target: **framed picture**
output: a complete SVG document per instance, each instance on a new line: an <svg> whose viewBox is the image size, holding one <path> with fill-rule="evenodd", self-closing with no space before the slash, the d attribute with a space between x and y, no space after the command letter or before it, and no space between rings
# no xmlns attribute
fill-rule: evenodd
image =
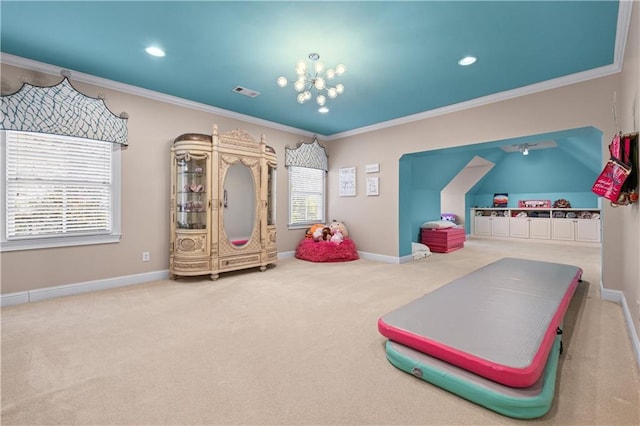
<svg viewBox="0 0 640 426"><path fill-rule="evenodd" d="M368 177L367 180L367 196L378 196L379 194L379 177Z"/></svg>
<svg viewBox="0 0 640 426"><path fill-rule="evenodd" d="M343 168L339 169L339 196L356 196L356 167L351 167L347 168Z"/></svg>
<svg viewBox="0 0 640 426"><path fill-rule="evenodd" d="M506 193L495 193L493 199L493 207L507 207L508 205L508 194Z"/></svg>
<svg viewBox="0 0 640 426"><path fill-rule="evenodd" d="M375 173L379 172L379 163L374 163L376 164L367 164L365 167L365 171L367 174L370 173Z"/></svg>

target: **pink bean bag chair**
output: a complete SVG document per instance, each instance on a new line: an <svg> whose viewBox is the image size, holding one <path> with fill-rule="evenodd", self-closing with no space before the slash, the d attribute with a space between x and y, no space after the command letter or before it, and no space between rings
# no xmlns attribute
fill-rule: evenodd
<svg viewBox="0 0 640 426"><path fill-rule="evenodd" d="M315 262L340 262L358 260L359 258L357 250L353 240L346 238L339 244L329 241L315 241L311 238L303 238L297 246L295 257L299 259Z"/></svg>

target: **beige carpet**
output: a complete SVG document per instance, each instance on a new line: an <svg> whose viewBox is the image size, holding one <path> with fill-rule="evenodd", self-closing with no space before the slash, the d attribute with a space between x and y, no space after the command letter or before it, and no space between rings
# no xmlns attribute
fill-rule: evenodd
<svg viewBox="0 0 640 426"><path fill-rule="evenodd" d="M2 309L2 424L154 425L219 424L388 424L475 424L490 425L531 423L507 418L469 402L394 368L385 358L384 339L376 330L378 317L478 267L507 256L553 261L581 266L585 272L565 321L565 334L554 403L548 415L532 423L564 425L630 425L639 423L639 377L620 306L599 299L600 259L599 248L472 239L463 250L401 265L393 265L363 260L338 264L316 264L294 259L282 260L263 274L255 270L225 274L215 283L205 278L165 281L11 307Z"/></svg>

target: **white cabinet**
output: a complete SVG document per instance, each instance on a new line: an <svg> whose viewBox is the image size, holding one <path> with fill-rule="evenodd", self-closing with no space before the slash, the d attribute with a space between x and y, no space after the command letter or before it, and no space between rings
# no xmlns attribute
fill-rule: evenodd
<svg viewBox="0 0 640 426"><path fill-rule="evenodd" d="M599 219L554 219L552 226L552 239L556 240L586 242L593 242L597 243L601 242L601 224Z"/></svg>
<svg viewBox="0 0 640 426"><path fill-rule="evenodd" d="M495 236L525 239L548 240L554 240L572 242L601 243L601 225L599 215L599 209L591 209L515 208L511 209L497 208L471 209L474 227L472 233L477 236L491 237Z"/></svg>
<svg viewBox="0 0 640 426"><path fill-rule="evenodd" d="M497 236L502 236L506 237L509 236L509 218L505 217L491 217L492 229L492 235Z"/></svg>
<svg viewBox="0 0 640 426"><path fill-rule="evenodd" d="M474 222L474 234L484 236L509 236L509 218L504 217L476 216Z"/></svg>
<svg viewBox="0 0 640 426"><path fill-rule="evenodd" d="M510 236L518 238L549 239L551 235L550 219L540 218L510 218Z"/></svg>
<svg viewBox="0 0 640 426"><path fill-rule="evenodd" d="M489 236L491 235L491 217L480 216L474 218L474 234L478 235Z"/></svg>
<svg viewBox="0 0 640 426"><path fill-rule="evenodd" d="M600 220L588 219L577 219L575 223L575 240L585 242L601 242L601 227Z"/></svg>
<svg viewBox="0 0 640 426"><path fill-rule="evenodd" d="M571 219L554 219L552 225L552 239L556 240L573 241L575 240L575 226L574 224L575 220Z"/></svg>
<svg viewBox="0 0 640 426"><path fill-rule="evenodd" d="M531 218L529 222L530 238L537 239L549 239L551 236L551 224L550 226L551 219L539 218Z"/></svg>
<svg viewBox="0 0 640 426"><path fill-rule="evenodd" d="M510 218L510 236L518 238L529 238L529 219L525 218Z"/></svg>

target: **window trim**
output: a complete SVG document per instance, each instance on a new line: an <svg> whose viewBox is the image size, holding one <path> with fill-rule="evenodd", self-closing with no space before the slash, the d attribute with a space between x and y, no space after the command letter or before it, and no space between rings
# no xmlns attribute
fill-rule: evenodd
<svg viewBox="0 0 640 426"><path fill-rule="evenodd" d="M51 237L38 237L15 240L7 240L6 231L6 216L7 198L6 189L7 183L6 160L6 133L15 130L0 130L0 167L2 171L0 179L0 196L4 207L0 209L0 252L4 252L48 248L78 246L100 244L118 243L121 239L121 153L121 144L99 141L95 143L110 143L112 147L112 186L111 190L112 196L112 228L111 233L88 235L82 235Z"/></svg>
<svg viewBox="0 0 640 426"><path fill-rule="evenodd" d="M285 148L285 166L289 171L289 167L297 167L322 170L324 172L323 179L322 200L323 204L322 213L322 220L326 222L327 212L327 189L328 157L325 148L319 144L315 136L313 141L309 143L299 142L295 148ZM313 224L320 223L317 221L291 223L291 194L291 173L288 173L288 203L288 229L302 229L307 228Z"/></svg>
<svg viewBox="0 0 640 426"><path fill-rule="evenodd" d="M323 223L326 221L327 213L326 215L327 209L326 203L327 199L327 172L321 169L314 169L319 170L324 174L322 174L323 178L322 199L323 197L322 215L321 219L313 221L291 223L292 218L291 217L292 192L291 187L292 187L291 182L292 173L288 173L288 201L289 203L287 228L291 230L298 229L305 229L310 227L311 225L319 223ZM313 169L315 168L300 166L294 166L292 165L288 167L295 167L305 169Z"/></svg>

